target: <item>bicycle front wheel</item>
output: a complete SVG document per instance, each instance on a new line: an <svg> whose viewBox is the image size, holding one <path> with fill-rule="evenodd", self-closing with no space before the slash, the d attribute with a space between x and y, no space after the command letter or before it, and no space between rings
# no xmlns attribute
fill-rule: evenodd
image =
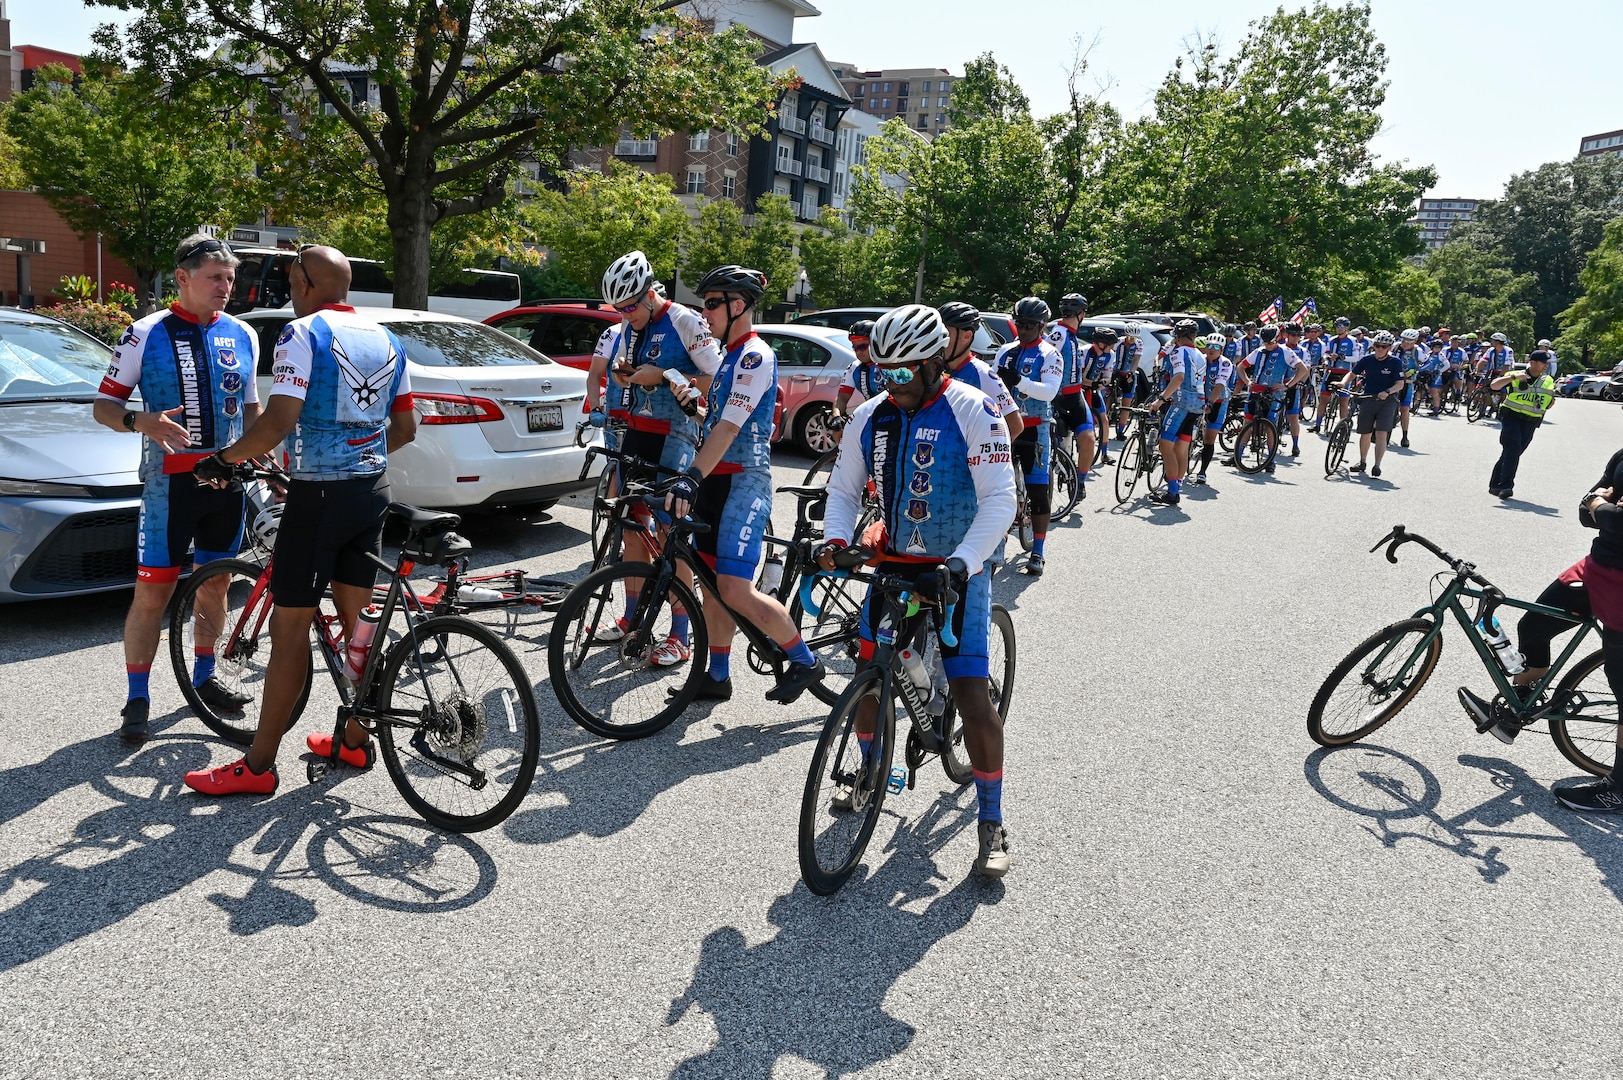
<svg viewBox="0 0 1623 1080"><path fill-rule="evenodd" d="M1602 777L1610 776L1616 758L1619 717L1619 703L1605 675L1603 652L1597 651L1576 662L1559 683L1554 698L1563 714L1550 717L1550 733L1557 750L1571 763L1591 774Z"/></svg>
<svg viewBox="0 0 1623 1080"><path fill-rule="evenodd" d="M1486 416L1491 404L1491 398L1487 392L1479 391L1472 394L1467 402L1466 417L1469 423L1474 423Z"/></svg>
<svg viewBox="0 0 1623 1080"><path fill-rule="evenodd" d="M1012 618L1008 610L1000 605L994 605L991 614L991 631L989 637L989 694L994 708L1002 721L1006 722L1013 689L1016 658L1016 646ZM951 782L962 786L973 779L973 766L964 743L963 721L955 702L950 701L942 721L945 732L941 760L946 774Z"/></svg>
<svg viewBox="0 0 1623 1080"><path fill-rule="evenodd" d="M1277 430L1272 421L1259 417L1247 423L1236 437L1235 450L1236 466L1244 473L1253 475L1262 471L1273 459L1277 444Z"/></svg>
<svg viewBox="0 0 1623 1080"><path fill-rule="evenodd" d="M789 604L789 614L809 649L822 661L826 669L825 677L810 687L812 693L826 704L832 705L839 699L860 664L860 612L865 599L865 587L849 578L835 578L824 575L817 578L811 589L813 602L819 610L815 617L802 605L798 587ZM815 566L807 569L815 573Z"/></svg>
<svg viewBox="0 0 1623 1080"><path fill-rule="evenodd" d="M803 878L811 892L829 896L842 887L857 867L874 832L887 791L894 746L895 714L885 670L872 664L857 675L833 709L820 738L809 769L800 810L798 852ZM857 735L858 710L872 717L873 736L866 751Z"/></svg>
<svg viewBox="0 0 1623 1080"><path fill-rule="evenodd" d="M1351 423L1343 421L1336 425L1327 444L1325 466L1326 477L1332 475L1338 471L1344 460L1351 432Z"/></svg>
<svg viewBox="0 0 1623 1080"><path fill-rule="evenodd" d="M803 486L822 484L826 485L831 476L832 471L840 450L836 447L820 456L807 472L802 482Z"/></svg>
<svg viewBox="0 0 1623 1080"><path fill-rule="evenodd" d="M1050 467L1051 497L1051 512L1053 520L1063 518L1074 510L1082 496L1077 470L1074 460L1066 450L1056 448L1053 454Z"/></svg>
<svg viewBox="0 0 1623 1080"><path fill-rule="evenodd" d="M227 740L243 746L253 742L271 647L270 618L274 607L267 576L262 583L260 567L239 559L220 559L202 566L179 588L171 606L168 635L171 664L186 702L207 727ZM208 701L194 684L195 665L211 655L214 665ZM290 724L302 714L312 686L313 672L307 662L304 684L294 705Z"/></svg>
<svg viewBox="0 0 1623 1080"><path fill-rule="evenodd" d="M1127 439L1118 453L1116 460L1114 484L1118 505L1125 503L1130 500L1141 472L1146 450L1144 438L1141 432L1134 432Z"/></svg>
<svg viewBox="0 0 1623 1080"><path fill-rule="evenodd" d="M1336 666L1318 691L1310 707L1307 722L1308 734L1317 743L1328 748L1350 744L1378 729L1405 707L1431 676L1442 648L1441 635L1433 636L1422 652L1422 643L1435 626L1432 621L1416 618L1392 624L1363 641Z"/></svg>
<svg viewBox="0 0 1623 1080"><path fill-rule="evenodd" d="M548 666L553 690L566 713L583 728L606 739L637 739L653 734L671 723L695 697L708 658L708 640L700 607L691 590L674 575L658 595L653 595L659 572L650 564L622 563L597 570L574 588L560 605L548 644ZM662 666L654 654L673 637L674 618L686 613L690 637L686 657Z"/></svg>
<svg viewBox="0 0 1623 1080"><path fill-rule="evenodd" d="M507 819L529 791L538 760L540 736L538 712L532 686L517 658L493 630L458 616L441 616L415 623L387 655L377 700L382 714L377 730L380 755L403 799L432 825L455 832L481 832Z"/></svg>

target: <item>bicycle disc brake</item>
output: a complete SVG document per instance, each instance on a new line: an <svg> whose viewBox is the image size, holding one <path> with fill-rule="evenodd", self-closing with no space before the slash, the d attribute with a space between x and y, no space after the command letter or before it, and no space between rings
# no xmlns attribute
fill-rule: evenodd
<svg viewBox="0 0 1623 1080"><path fill-rule="evenodd" d="M488 725L484 709L461 692L425 706L420 716L424 730L440 749L460 760L465 765L471 766L485 741Z"/></svg>

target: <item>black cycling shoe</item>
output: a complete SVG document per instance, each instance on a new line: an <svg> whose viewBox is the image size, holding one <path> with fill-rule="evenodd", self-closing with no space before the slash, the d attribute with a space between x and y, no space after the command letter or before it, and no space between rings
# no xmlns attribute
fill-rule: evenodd
<svg viewBox="0 0 1623 1080"><path fill-rule="evenodd" d="M1152 491L1148 497L1150 501L1161 505L1176 506L1180 504L1181 500L1181 496L1157 491Z"/></svg>
<svg viewBox="0 0 1623 1080"><path fill-rule="evenodd" d="M124 741L134 743L144 742L149 734L149 725L148 721L150 706L149 698L133 698L128 701L121 713L122 722L119 733Z"/></svg>
<svg viewBox="0 0 1623 1080"><path fill-rule="evenodd" d="M792 703L810 686L822 680L827 670L821 660L814 659L814 664L810 666L795 662L791 662L775 687L766 693L765 699L784 704Z"/></svg>
<svg viewBox="0 0 1623 1080"><path fill-rule="evenodd" d="M228 689L219 682L217 676L211 676L195 688L197 695L207 708L216 713L225 713L240 712L253 700L251 695Z"/></svg>
<svg viewBox="0 0 1623 1080"><path fill-rule="evenodd" d="M1401 438L1400 445L1401 448L1410 448L1410 440L1406 435Z"/></svg>
<svg viewBox="0 0 1623 1080"><path fill-rule="evenodd" d="M1375 465L1370 470L1370 475L1377 478L1382 475L1382 471L1380 465Z"/></svg>
<svg viewBox="0 0 1623 1080"><path fill-rule="evenodd" d="M1348 467L1348 471L1351 473L1361 473L1365 472L1367 467L1365 462L1361 461Z"/></svg>
<svg viewBox="0 0 1623 1080"><path fill-rule="evenodd" d="M701 678L694 696L694 700L726 701L731 699L733 685L730 679L716 680L707 672ZM667 698L672 699L676 697L679 691L678 687L673 687L667 690Z"/></svg>

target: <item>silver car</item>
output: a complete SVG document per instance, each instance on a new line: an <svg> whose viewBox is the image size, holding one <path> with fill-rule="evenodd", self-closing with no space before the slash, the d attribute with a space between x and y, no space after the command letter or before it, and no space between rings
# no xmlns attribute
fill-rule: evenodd
<svg viewBox="0 0 1623 1080"><path fill-rule="evenodd" d="M52 319L13 309L0 309L0 603L129 588L135 583L137 526L141 489L138 474L141 438L102 427L92 420L91 405L111 360L111 349L77 329Z"/></svg>
<svg viewBox="0 0 1623 1080"><path fill-rule="evenodd" d="M766 324L755 327L755 331L777 356L780 416L775 439L790 439L799 450L811 456L819 456L838 445L829 424L839 385L857 358L845 330L797 323L788 324Z"/></svg>

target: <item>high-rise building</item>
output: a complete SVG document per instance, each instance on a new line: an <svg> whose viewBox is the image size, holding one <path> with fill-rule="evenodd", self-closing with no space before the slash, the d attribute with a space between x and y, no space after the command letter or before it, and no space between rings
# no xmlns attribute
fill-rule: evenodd
<svg viewBox="0 0 1623 1080"><path fill-rule="evenodd" d="M832 65L854 107L883 120L901 117L911 129L934 136L949 127L948 117L952 88L958 78L946 70L937 68L888 69L869 71L859 70L852 64L834 63Z"/></svg>
<svg viewBox="0 0 1623 1080"><path fill-rule="evenodd" d="M1430 251L1439 248L1447 241L1449 233L1455 225L1471 219L1480 200L1463 198L1422 198L1416 213L1408 222L1420 230L1421 237Z"/></svg>
<svg viewBox="0 0 1623 1080"><path fill-rule="evenodd" d="M14 93L20 91L20 65L18 56L11 48L9 19L6 13L5 0L0 0L0 102L8 101Z"/></svg>
<svg viewBox="0 0 1623 1080"><path fill-rule="evenodd" d="M1611 154L1623 158L1623 129L1604 133L1583 136L1580 141L1579 156L1600 156Z"/></svg>

